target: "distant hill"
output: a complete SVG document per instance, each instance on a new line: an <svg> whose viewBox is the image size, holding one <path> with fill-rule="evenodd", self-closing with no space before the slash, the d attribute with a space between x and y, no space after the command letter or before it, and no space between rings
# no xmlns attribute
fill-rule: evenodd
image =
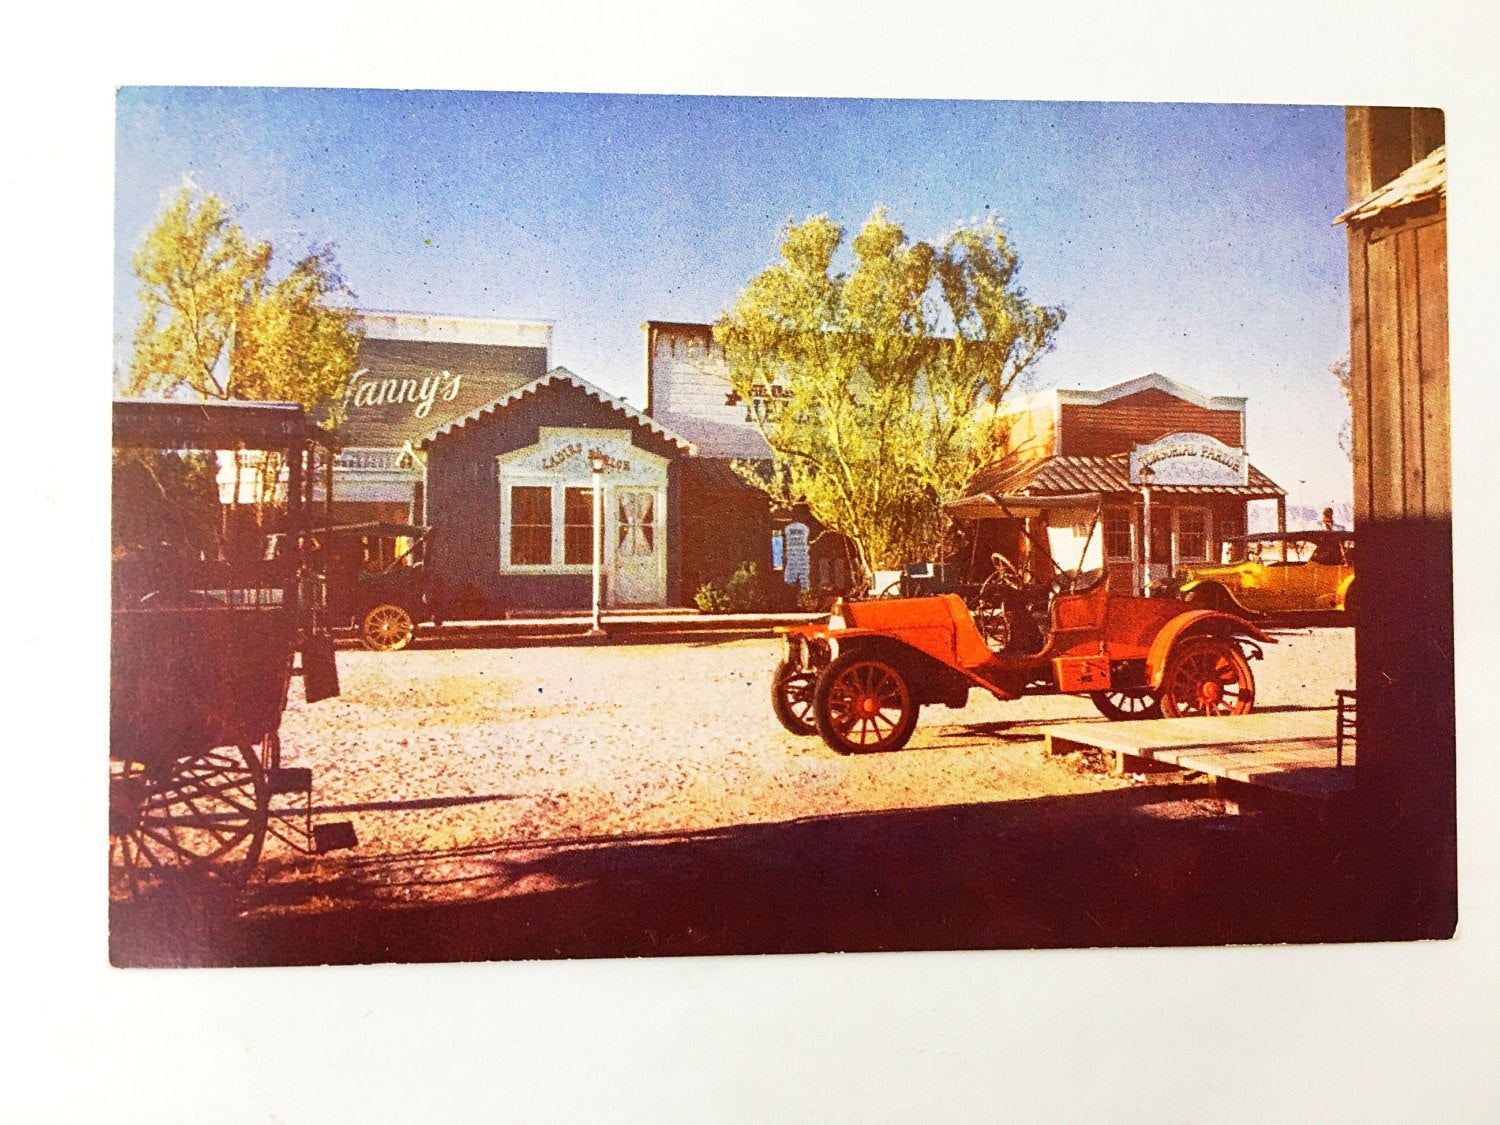
<svg viewBox="0 0 1500 1125"><path fill-rule="evenodd" d="M1286 510L1286 526L1289 531L1309 530L1320 527L1321 507L1288 504ZM1276 531L1274 504L1251 504L1247 531L1251 533ZM1340 528L1353 529L1353 516L1352 505L1346 502L1332 504L1334 511L1334 521Z"/></svg>

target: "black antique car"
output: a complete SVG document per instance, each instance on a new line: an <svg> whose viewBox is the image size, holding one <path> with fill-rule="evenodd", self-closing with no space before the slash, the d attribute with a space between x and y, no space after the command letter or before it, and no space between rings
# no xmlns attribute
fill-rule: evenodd
<svg viewBox="0 0 1500 1125"><path fill-rule="evenodd" d="M330 624L355 627L364 646L375 651L397 651L410 644L422 622L438 622L433 591L429 585L428 561L433 535L432 528L391 522L369 522L312 529L317 548L317 565L325 583L326 617Z"/></svg>

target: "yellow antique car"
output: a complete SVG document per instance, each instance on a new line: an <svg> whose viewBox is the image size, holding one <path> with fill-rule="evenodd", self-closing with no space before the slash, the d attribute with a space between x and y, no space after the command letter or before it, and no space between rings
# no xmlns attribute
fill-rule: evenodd
<svg viewBox="0 0 1500 1125"><path fill-rule="evenodd" d="M1352 618L1355 608L1354 535L1350 532L1320 530L1300 532L1275 532L1236 537L1223 543L1223 561L1218 564L1191 564L1180 567L1170 589L1171 595L1207 608L1252 614L1341 611Z"/></svg>

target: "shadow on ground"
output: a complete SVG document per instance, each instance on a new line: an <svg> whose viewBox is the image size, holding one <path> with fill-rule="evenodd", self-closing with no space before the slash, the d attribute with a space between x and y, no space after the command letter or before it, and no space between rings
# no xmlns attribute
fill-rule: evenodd
<svg viewBox="0 0 1500 1125"><path fill-rule="evenodd" d="M1325 942L1401 938L1388 896L1333 835L1268 812L1223 817L1203 785L1173 784L1022 801L828 816L775 824L736 825L709 832L520 842L458 851L354 858L335 871L318 865L288 879L250 885L238 914L185 903L117 904L111 909L111 957L118 965L266 965L898 950Z"/></svg>

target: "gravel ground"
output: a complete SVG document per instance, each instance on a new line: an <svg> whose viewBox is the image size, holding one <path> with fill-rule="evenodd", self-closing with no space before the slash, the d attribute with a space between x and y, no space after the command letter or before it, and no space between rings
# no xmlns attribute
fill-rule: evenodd
<svg viewBox="0 0 1500 1125"><path fill-rule="evenodd" d="M284 765L311 766L321 820L351 819L360 840L356 850L309 858L271 840L251 894L251 911L318 910L340 901L436 902L521 893L534 888L507 880L503 858L544 849L855 812L922 809L1116 790L1135 783L1091 769L1076 757L1050 759L1029 727L1045 722L1099 719L1089 701L1067 696L999 702L976 690L963 711L928 706L908 749L896 754L840 757L815 738L795 738L776 724L768 704L769 678L781 646L770 639L726 643L338 653L342 697L308 706L294 695L282 728ZM1334 688L1353 684L1353 634L1340 628L1285 631L1255 667L1259 705L1332 706ZM1181 801L1178 816L1216 815L1215 801Z"/></svg>

